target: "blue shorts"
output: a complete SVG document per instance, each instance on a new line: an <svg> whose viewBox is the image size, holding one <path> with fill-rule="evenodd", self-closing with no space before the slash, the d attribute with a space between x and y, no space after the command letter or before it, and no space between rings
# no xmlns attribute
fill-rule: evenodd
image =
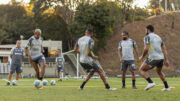
<svg viewBox="0 0 180 101"><path fill-rule="evenodd" d="M58 73L59 72L63 72L63 66L57 66Z"/></svg>
<svg viewBox="0 0 180 101"><path fill-rule="evenodd" d="M130 70L136 70L135 63L135 61L133 60L124 60L124 62L123 62L121 67L121 71L127 71L127 70L129 66Z"/></svg>
<svg viewBox="0 0 180 101"><path fill-rule="evenodd" d="M22 73L22 65L20 64L12 63L10 67L10 72L13 73L16 71L16 73Z"/></svg>
<svg viewBox="0 0 180 101"><path fill-rule="evenodd" d="M34 59L32 59L32 61L38 64L43 63L47 62L46 61L44 56L42 55Z"/></svg>

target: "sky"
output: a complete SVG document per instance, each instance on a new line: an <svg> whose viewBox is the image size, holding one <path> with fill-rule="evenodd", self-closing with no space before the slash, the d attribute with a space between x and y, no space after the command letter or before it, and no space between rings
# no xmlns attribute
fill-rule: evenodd
<svg viewBox="0 0 180 101"><path fill-rule="evenodd" d="M146 8L144 7L148 6L149 2L149 0L135 0L133 4L134 7L135 5L141 8ZM0 0L0 4L5 4L10 3L8 2L12 0L10 0ZM29 3L30 0L15 0L18 1L22 1L26 3Z"/></svg>

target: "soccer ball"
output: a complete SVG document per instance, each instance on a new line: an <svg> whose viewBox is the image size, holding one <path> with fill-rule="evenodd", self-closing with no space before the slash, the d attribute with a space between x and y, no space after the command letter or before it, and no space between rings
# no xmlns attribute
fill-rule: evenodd
<svg viewBox="0 0 180 101"><path fill-rule="evenodd" d="M42 88L43 84L42 83L40 80L35 80L34 85L36 88Z"/></svg>
<svg viewBox="0 0 180 101"><path fill-rule="evenodd" d="M47 80L43 80L43 84L45 87L48 83L48 81Z"/></svg>
<svg viewBox="0 0 180 101"><path fill-rule="evenodd" d="M56 81L55 80L51 80L50 83L51 85L55 85L56 83Z"/></svg>
<svg viewBox="0 0 180 101"><path fill-rule="evenodd" d="M16 86L17 84L17 80L13 80L12 83L13 86Z"/></svg>

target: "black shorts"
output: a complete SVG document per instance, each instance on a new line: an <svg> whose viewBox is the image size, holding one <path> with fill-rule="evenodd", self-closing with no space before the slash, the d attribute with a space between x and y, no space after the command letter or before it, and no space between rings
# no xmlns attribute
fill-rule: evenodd
<svg viewBox="0 0 180 101"><path fill-rule="evenodd" d="M80 63L82 67L86 70L87 73L92 73L96 72L100 69L102 68L99 66L98 65L96 62L91 62L93 63Z"/></svg>
<svg viewBox="0 0 180 101"><path fill-rule="evenodd" d="M124 62L123 62L121 67L121 71L127 71L127 70L129 66L130 70L136 70L135 63L135 61L133 60L124 60Z"/></svg>
<svg viewBox="0 0 180 101"><path fill-rule="evenodd" d="M149 65L151 69L155 67L160 68L162 68L164 63L164 59L156 60L151 59L147 58L145 61L145 63Z"/></svg>

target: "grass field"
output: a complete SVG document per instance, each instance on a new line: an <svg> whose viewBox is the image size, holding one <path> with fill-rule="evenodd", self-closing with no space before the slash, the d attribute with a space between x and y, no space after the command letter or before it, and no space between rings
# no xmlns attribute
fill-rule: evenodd
<svg viewBox="0 0 180 101"><path fill-rule="evenodd" d="M164 87L162 83L159 78L152 78L157 85L157 86L153 88L148 91L144 91L144 87L145 87L147 83L144 79L140 78L137 79L137 88L139 89L132 89L131 84L131 79L127 79L126 82L127 88L125 89L121 89L121 79L117 78L108 78L109 84L113 87L119 88L115 91L109 91L104 89L104 86L100 79L91 79L86 85L84 90L80 91L77 89L83 80L74 80L76 79L63 80L63 82L57 82L55 86L50 86L48 83L48 86L44 86L44 88L40 90L36 89L33 85L34 79L21 79L18 84L18 86L5 86L6 82L6 80L1 79L0 82L0 101L180 101L180 78L169 78L167 79L170 86L175 87L174 89L173 89L169 92L164 92L160 90ZM50 80L52 79L48 79L46 80Z"/></svg>

